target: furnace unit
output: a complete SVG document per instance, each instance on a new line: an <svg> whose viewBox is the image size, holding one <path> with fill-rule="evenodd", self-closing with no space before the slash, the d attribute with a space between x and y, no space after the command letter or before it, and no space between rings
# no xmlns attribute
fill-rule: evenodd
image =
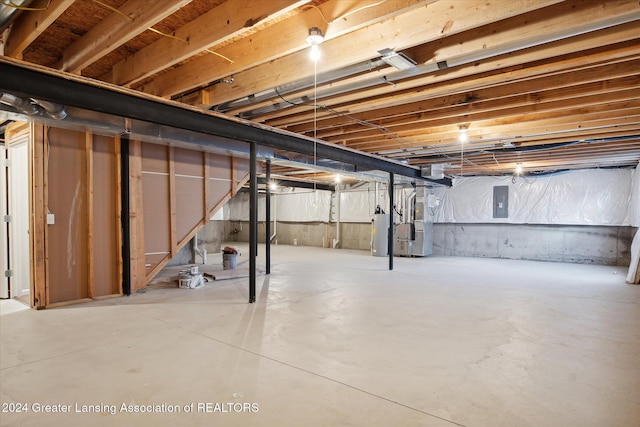
<svg viewBox="0 0 640 427"><path fill-rule="evenodd" d="M395 236L394 249L394 255L399 256L414 257L431 255L433 251L433 216L431 211L435 206L436 201L434 196L429 194L429 188L423 185L416 185L415 191L406 197L405 209L407 213L402 223L396 225L394 231Z"/></svg>

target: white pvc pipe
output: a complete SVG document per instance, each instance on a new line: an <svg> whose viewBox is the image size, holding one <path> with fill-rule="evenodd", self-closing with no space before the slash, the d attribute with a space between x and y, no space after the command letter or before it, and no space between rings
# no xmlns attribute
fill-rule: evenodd
<svg viewBox="0 0 640 427"><path fill-rule="evenodd" d="M197 232L193 238L193 248L194 252L202 258L202 264L206 264L207 260L207 253L206 249L204 249L200 250L198 246L198 235ZM194 262L195 264L195 260L194 258Z"/></svg>
<svg viewBox="0 0 640 427"><path fill-rule="evenodd" d="M273 205L274 207L273 212L274 210L273 217L273 233L270 237L270 241L271 243L276 236L277 232L277 198L275 193L273 193Z"/></svg>
<svg viewBox="0 0 640 427"><path fill-rule="evenodd" d="M340 241L340 205L341 207L340 198L340 184L337 184L335 188L336 204L336 239L334 239L333 244L333 248L335 249L339 243Z"/></svg>

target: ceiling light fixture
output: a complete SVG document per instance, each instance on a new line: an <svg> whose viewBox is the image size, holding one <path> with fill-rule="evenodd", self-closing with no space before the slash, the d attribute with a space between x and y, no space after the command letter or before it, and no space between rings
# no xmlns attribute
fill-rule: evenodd
<svg viewBox="0 0 640 427"><path fill-rule="evenodd" d="M406 55L402 53L395 52L394 50L386 48L377 52L382 55L382 60L386 63L402 71L410 70L416 68L417 63Z"/></svg>
<svg viewBox="0 0 640 427"><path fill-rule="evenodd" d="M515 171L517 176L520 176L522 174L523 170L522 163L517 163Z"/></svg>
<svg viewBox="0 0 640 427"><path fill-rule="evenodd" d="M337 174L335 177L335 181L337 184L341 183L342 179L340 174Z"/></svg>
<svg viewBox="0 0 640 427"><path fill-rule="evenodd" d="M317 27L310 27L306 40L311 46L310 54L312 61L316 62L319 60L320 56L319 44L323 43L324 37L323 32Z"/></svg>
<svg viewBox="0 0 640 427"><path fill-rule="evenodd" d="M460 125L459 128L459 140L462 144L463 143L467 142L468 138L467 131L468 131L468 127L465 125Z"/></svg>

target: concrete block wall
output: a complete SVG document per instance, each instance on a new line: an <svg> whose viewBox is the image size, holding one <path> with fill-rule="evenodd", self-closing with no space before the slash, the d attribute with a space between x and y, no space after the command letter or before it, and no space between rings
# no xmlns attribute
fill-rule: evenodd
<svg viewBox="0 0 640 427"><path fill-rule="evenodd" d="M552 225L500 224L463 224L435 223L434 228L434 255L500 258L628 266L631 258L630 247L636 228L625 226L574 226ZM301 246L329 247L335 235L335 224L317 223L294 223L278 222L276 239L279 244L293 245L294 241ZM342 223L341 228L341 241L339 247L347 249L370 250L371 230L371 223ZM224 221L222 240L248 242L248 221ZM262 221L259 225L259 242L265 242L264 224Z"/></svg>

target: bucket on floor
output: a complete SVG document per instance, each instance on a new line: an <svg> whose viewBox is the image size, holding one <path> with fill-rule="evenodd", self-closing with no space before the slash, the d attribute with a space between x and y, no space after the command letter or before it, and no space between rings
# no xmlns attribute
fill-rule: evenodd
<svg viewBox="0 0 640 427"><path fill-rule="evenodd" d="M189 288L191 283L191 276L188 272L188 270L184 270L186 271L181 271L178 278L178 287L184 289Z"/></svg>
<svg viewBox="0 0 640 427"><path fill-rule="evenodd" d="M229 270L236 269L237 263L237 254L223 253L223 269L225 270Z"/></svg>

